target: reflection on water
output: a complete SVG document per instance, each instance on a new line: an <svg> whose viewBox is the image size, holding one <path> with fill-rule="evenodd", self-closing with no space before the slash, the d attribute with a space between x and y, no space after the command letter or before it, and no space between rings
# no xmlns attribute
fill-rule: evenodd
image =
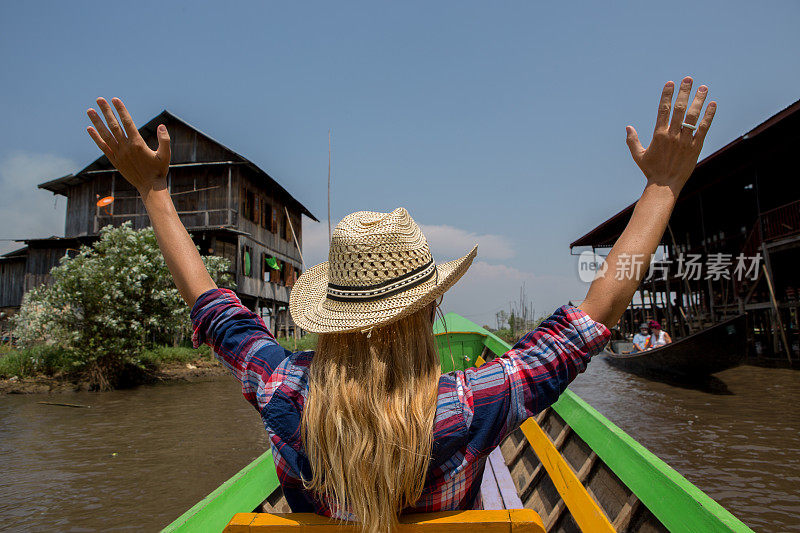
<svg viewBox="0 0 800 533"><path fill-rule="evenodd" d="M792 370L742 366L719 373L706 383L690 386L648 380L619 370L599 358L569 387L628 433L756 531L800 531L800 409L800 373Z"/></svg>
<svg viewBox="0 0 800 533"><path fill-rule="evenodd" d="M149 387L98 394L0 396L0 529L89 531L113 529L156 530L173 520L269 447L266 434L255 410L242 398L237 382L227 377L211 382ZM800 427L800 374L795 371L745 366L719 373L710 385L691 388L647 380L612 368L598 357L570 388L758 532L800 530L800 454L797 434ZM91 409L75 409L35 403L44 400L91 405Z"/></svg>

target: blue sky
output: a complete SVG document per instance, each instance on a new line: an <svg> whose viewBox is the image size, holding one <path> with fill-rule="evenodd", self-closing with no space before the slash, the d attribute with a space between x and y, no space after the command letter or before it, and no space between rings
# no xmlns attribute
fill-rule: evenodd
<svg viewBox="0 0 800 533"><path fill-rule="evenodd" d="M569 300L581 300L587 287L580 282L567 244L637 198L644 183L625 146L625 124L636 125L643 143L648 143L661 86L688 74L707 85L720 106L704 150L705 156L799 98L800 5L795 2L688 2L654 3L408 2L291 3L5 2L0 7L0 101L5 102L0 136L0 238L40 237L63 233L64 199L36 189L35 184L80 169L100 154L86 133L86 110L97 96L122 97L139 125L165 108L262 166L321 219L326 217L327 134L333 130L333 220L355 210L387 211L403 205L426 230L435 255L446 261L480 243L478 263L445 299L446 306L483 323L493 323L494 313L517 297L523 282L540 315ZM327 227L305 220L307 262L324 260ZM0 240L0 252L16 246Z"/></svg>

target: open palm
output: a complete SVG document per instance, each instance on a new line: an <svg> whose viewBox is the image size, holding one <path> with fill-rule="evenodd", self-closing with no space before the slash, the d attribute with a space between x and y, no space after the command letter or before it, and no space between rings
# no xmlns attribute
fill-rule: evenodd
<svg viewBox="0 0 800 533"><path fill-rule="evenodd" d="M166 127L162 124L157 128L158 148L154 152L144 141L122 101L118 98L111 99L119 115L122 127L118 123L111 107L103 97L97 99L97 103L104 115L107 126L96 111L91 108L86 111L94 127L87 127L88 133L114 166L123 176L128 181L141 192L156 188L163 188L170 161L170 140Z"/></svg>
<svg viewBox="0 0 800 533"><path fill-rule="evenodd" d="M702 120L698 123L703 105L708 93L707 87L703 84L698 88L691 106L687 109L693 79L687 76L683 79L673 106L672 99L674 88L674 82L667 82L662 91L652 143L645 149L640 142L636 130L631 126L627 126L627 143L634 160L651 183L668 186L678 191L683 187L696 165L703 143L716 111L716 102L709 102ZM670 110L673 116L670 121Z"/></svg>

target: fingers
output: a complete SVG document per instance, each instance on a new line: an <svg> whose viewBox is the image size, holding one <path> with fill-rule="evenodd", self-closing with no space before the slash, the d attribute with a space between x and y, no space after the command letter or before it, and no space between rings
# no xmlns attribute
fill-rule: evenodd
<svg viewBox="0 0 800 533"><path fill-rule="evenodd" d="M633 158L636 163L639 164L645 152L645 148L641 144L639 140L638 135L634 127L628 125L626 128L627 135L626 142Z"/></svg>
<svg viewBox="0 0 800 533"><path fill-rule="evenodd" d="M716 110L717 104L714 100L708 104L703 118L699 125L696 133L694 137L693 143L698 150L702 148L703 142L713 120Z"/></svg>
<svg viewBox="0 0 800 533"><path fill-rule="evenodd" d="M108 146L101 136L92 126L87 127L87 131L96 144L101 150L109 159L113 164L113 152Z"/></svg>
<svg viewBox="0 0 800 533"><path fill-rule="evenodd" d="M674 89L674 84L672 81L668 81L663 88L659 104L658 112L655 129L666 129L668 125Z"/></svg>
<svg viewBox="0 0 800 533"><path fill-rule="evenodd" d="M118 113L126 134L129 139L134 138L138 135L138 131L134 123L123 102L118 98L112 98L112 102Z"/></svg>
<svg viewBox="0 0 800 533"><path fill-rule="evenodd" d="M118 123L113 111L111 107L104 98L101 97L97 99L97 103L103 113L109 129L118 143L126 141L126 137L122 129Z"/></svg>
<svg viewBox="0 0 800 533"><path fill-rule="evenodd" d="M162 124L160 124L157 129L158 147L156 155L161 161L169 163L171 155L170 148L170 138L166 127Z"/></svg>
<svg viewBox="0 0 800 533"><path fill-rule="evenodd" d="M682 80L673 108L673 114L669 129L670 134L678 134L681 129L681 125L684 119L687 108L690 92L692 85L692 78L688 76Z"/></svg>
<svg viewBox="0 0 800 533"><path fill-rule="evenodd" d="M691 105L686 114L684 122L688 124L697 125L702 107L708 92L706 85L703 85L698 88L695 97ZM681 136L687 138L692 137L695 132L691 129L686 127L682 127L681 132Z"/></svg>
<svg viewBox="0 0 800 533"><path fill-rule="evenodd" d="M99 133L99 135L106 145L112 149L116 149L118 145L116 140L106 127L106 126L98 114L94 109L91 108L87 110L87 114L96 129L96 133Z"/></svg>

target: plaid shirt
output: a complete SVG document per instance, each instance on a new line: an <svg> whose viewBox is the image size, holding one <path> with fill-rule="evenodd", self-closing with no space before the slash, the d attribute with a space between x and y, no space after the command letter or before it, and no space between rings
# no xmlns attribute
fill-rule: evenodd
<svg viewBox="0 0 800 533"><path fill-rule="evenodd" d="M428 512L471 509L480 504L480 489L486 457L510 433L530 417L550 406L607 342L610 334L605 326L590 319L582 310L564 305L524 337L507 353L478 368L443 374L439 381L432 456L422 496L416 505L402 512ZM301 477L311 479L310 463L302 447L300 435L300 420L308 385L308 371L314 352L289 352L278 344L260 317L244 307L232 290L214 289L200 295L191 312L194 348L206 342L241 383L244 397L258 410L268 432L278 477L292 512L311 512L346 519L354 519L348 512L332 509L302 488Z"/></svg>

